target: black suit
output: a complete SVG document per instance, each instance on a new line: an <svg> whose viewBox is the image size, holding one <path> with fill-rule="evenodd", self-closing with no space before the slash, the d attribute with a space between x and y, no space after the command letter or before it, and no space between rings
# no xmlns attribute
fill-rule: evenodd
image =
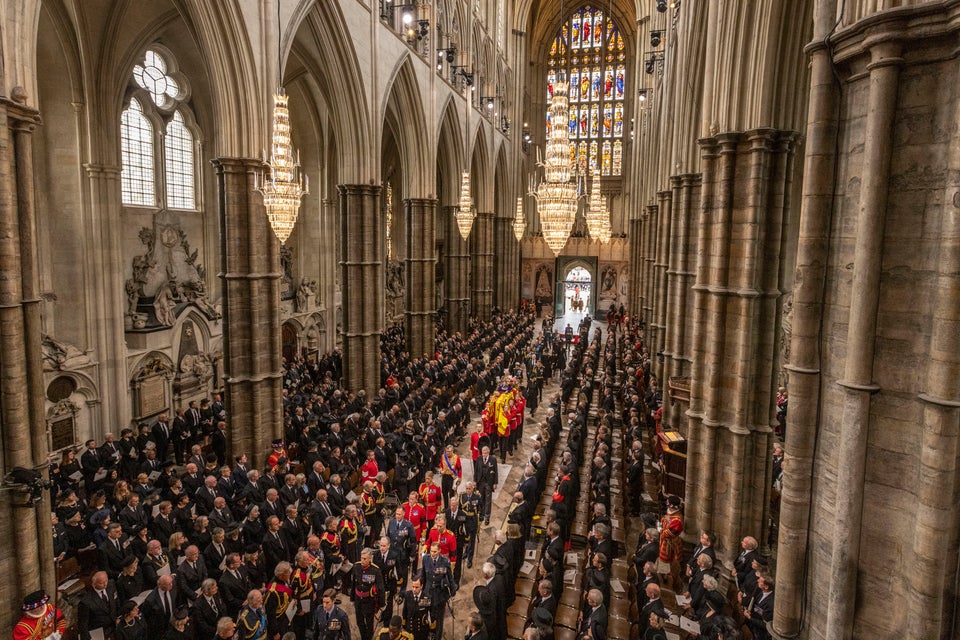
<svg viewBox="0 0 960 640"><path fill-rule="evenodd" d="M227 506L221 510L213 509L207 514L211 528L215 527L219 527L226 530L231 523L234 522L232 513Z"/></svg>
<svg viewBox="0 0 960 640"><path fill-rule="evenodd" d="M517 523L521 532L521 538L524 542L529 538L530 528L532 520L534 504L525 500L519 503L508 516L508 523Z"/></svg>
<svg viewBox="0 0 960 640"><path fill-rule="evenodd" d="M555 617L558 604L558 598L553 594L546 598L539 595L533 600L532 609L542 608L549 612L553 618Z"/></svg>
<svg viewBox="0 0 960 640"><path fill-rule="evenodd" d="M477 462L478 463L476 484L480 491L482 498L482 507L483 517L485 521L489 521L492 505L492 494L494 487L498 482L498 465L496 460L491 454L485 461L481 455Z"/></svg>
<svg viewBox="0 0 960 640"><path fill-rule="evenodd" d="M213 452L217 457L218 466L222 466L226 460L227 443L225 431L224 430L217 428L211 436L210 441Z"/></svg>
<svg viewBox="0 0 960 640"><path fill-rule="evenodd" d="M77 622L80 640L90 640L90 631L101 628L105 637L110 637L115 627L115 621L118 615L119 602L114 583L110 581L105 589L106 601L91 588L87 588L78 605Z"/></svg>
<svg viewBox="0 0 960 640"><path fill-rule="evenodd" d="M151 429L151 439L156 445L157 459L162 461L166 459L168 453L168 449L170 438L171 429L169 424L157 422Z"/></svg>
<svg viewBox="0 0 960 640"><path fill-rule="evenodd" d="M208 576L218 579L221 574L220 566L225 557L228 552L225 542L220 545L224 553L218 551L215 543L211 542L204 550L202 556L206 566Z"/></svg>
<svg viewBox="0 0 960 640"><path fill-rule="evenodd" d="M219 595L221 595L227 607L228 615L233 618L236 618L240 610L242 603L247 597L247 595L252 587L247 576L245 568L242 566L236 570L237 576L225 569L218 583L220 588Z"/></svg>
<svg viewBox="0 0 960 640"><path fill-rule="evenodd" d="M81 468L84 478L85 486L88 494L94 490L96 472L102 467L102 463L98 451L94 449L87 449L80 457L80 462Z"/></svg>
<svg viewBox="0 0 960 640"><path fill-rule="evenodd" d="M274 575L274 570L279 563L288 560L289 554L285 537L282 532L277 531L276 536L271 532L267 532L262 542L263 553L266 571L269 576Z"/></svg>
<svg viewBox="0 0 960 640"><path fill-rule="evenodd" d="M581 633L590 632L592 640L605 640L606 636L607 622L607 612L604 604L594 609L590 609L585 613L581 627Z"/></svg>
<svg viewBox="0 0 960 640"><path fill-rule="evenodd" d="M158 589L154 589L147 597L141 607L142 614L148 629L148 640L158 640L164 637L172 615L186 602L179 589L174 585L168 593L169 605L169 615L166 611Z"/></svg>
<svg viewBox="0 0 960 640"><path fill-rule="evenodd" d="M201 588L202 583L208 576L206 565L202 557L191 566L190 562L186 560L180 563L176 570L177 577L176 579L178 587L183 593L186 598L192 602L197 598L197 590Z"/></svg>
<svg viewBox="0 0 960 640"><path fill-rule="evenodd" d="M221 618L228 615L228 607L219 593L212 597L212 605L206 596L202 595L198 597L191 611L190 618L195 622L197 631L197 640L205 640L214 638L216 634L217 621Z"/></svg>
<svg viewBox="0 0 960 640"><path fill-rule="evenodd" d="M128 547L124 547L124 539L119 539L115 545L113 540L108 538L98 546L99 556L99 566L100 570L105 571L111 579L115 579L122 570L124 559L133 552Z"/></svg>
<svg viewBox="0 0 960 640"><path fill-rule="evenodd" d="M197 515L208 515L214 508L214 502L217 497L223 497L214 489L212 490L205 486L201 486L196 492L193 499L197 506Z"/></svg>
<svg viewBox="0 0 960 640"><path fill-rule="evenodd" d="M160 541L164 548L171 535L176 531L176 524L173 518L173 511L166 516L159 514L153 520L150 525L150 530L153 537Z"/></svg>
<svg viewBox="0 0 960 640"><path fill-rule="evenodd" d="M507 588L502 575L497 573L487 586L493 599L495 607L494 622L494 629L490 630L489 634L492 640L505 640L507 636Z"/></svg>

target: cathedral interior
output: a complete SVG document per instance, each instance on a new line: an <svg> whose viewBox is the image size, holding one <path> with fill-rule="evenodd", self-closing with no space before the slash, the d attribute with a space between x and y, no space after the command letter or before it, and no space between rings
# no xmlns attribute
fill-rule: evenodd
<svg viewBox="0 0 960 640"><path fill-rule="evenodd" d="M782 639L910 638L947 640L960 632L960 0L4 0L0 10L0 348L0 575L0 630L13 628L24 593L58 590L46 493L31 502L13 469L47 471L66 451L221 393L229 423L229 449L262 468L272 440L283 435L284 363L342 353L344 388L374 396L381 386L381 335L402 326L406 352L432 355L436 321L455 333L522 304L558 318L622 307L639 324L663 398L662 425L686 440L683 492L687 543L709 529L723 542L718 555L730 567L742 537L764 531L770 522L770 481L777 389L790 389L776 541L761 543L776 563L776 599L770 631ZM285 95L300 211L286 241L279 243L265 206L268 173L277 176L275 94ZM565 139L578 211L557 242L546 218L550 139ZM607 228L597 233L590 214L599 205Z"/></svg>

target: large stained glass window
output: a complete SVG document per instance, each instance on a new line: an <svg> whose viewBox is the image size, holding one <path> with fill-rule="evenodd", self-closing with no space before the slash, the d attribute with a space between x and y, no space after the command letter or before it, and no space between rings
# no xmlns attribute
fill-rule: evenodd
<svg viewBox="0 0 960 640"><path fill-rule="evenodd" d="M587 5L573 13L565 22L552 42L548 58L547 101L552 97L554 83L565 73L569 81L569 121L572 159L583 173L587 173L593 168L599 166L603 176L618 176L622 174L624 101L626 76L626 55L623 37L615 23L601 8ZM548 138L551 125L548 111L546 125Z"/></svg>

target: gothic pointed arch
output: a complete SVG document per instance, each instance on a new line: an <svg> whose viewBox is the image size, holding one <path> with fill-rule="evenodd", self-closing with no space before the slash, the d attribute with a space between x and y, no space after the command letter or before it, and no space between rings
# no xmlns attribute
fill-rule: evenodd
<svg viewBox="0 0 960 640"><path fill-rule="evenodd" d="M493 186L491 173L488 135L482 122L475 132L470 150L470 160L471 184L475 209L479 212L491 212L493 207L492 196Z"/></svg>
<svg viewBox="0 0 960 640"><path fill-rule="evenodd" d="M390 80L383 110L384 118L382 130L390 127L395 137L401 159L406 186L409 191L403 197L421 197L428 193L431 180L426 169L430 165L425 154L429 152L429 146L422 143L423 132L428 131L424 114L424 105L413 65L408 53L396 66Z"/></svg>
<svg viewBox="0 0 960 640"><path fill-rule="evenodd" d="M366 92L358 88L356 79L363 76L342 12L337 3L302 0L295 10L286 30L288 36L283 39L286 64L284 77L285 81L291 81L306 73L315 84L324 98L326 109L324 117L332 126L337 152L335 169L337 182L344 184L366 182L377 172L376 165L367 150L372 148L370 109Z"/></svg>
<svg viewBox="0 0 960 640"><path fill-rule="evenodd" d="M437 192L442 198L440 206L456 204L462 172L465 164L464 158L462 129L457 102L451 93L441 111L440 126L436 137L437 141L436 161L438 172Z"/></svg>

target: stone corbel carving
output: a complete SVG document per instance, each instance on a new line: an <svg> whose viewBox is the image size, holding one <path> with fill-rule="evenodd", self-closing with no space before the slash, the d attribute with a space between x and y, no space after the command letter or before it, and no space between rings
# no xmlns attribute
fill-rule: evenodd
<svg viewBox="0 0 960 640"><path fill-rule="evenodd" d="M44 370L51 371L73 369L90 363L89 357L77 347L57 340L51 336L43 334L41 345Z"/></svg>

